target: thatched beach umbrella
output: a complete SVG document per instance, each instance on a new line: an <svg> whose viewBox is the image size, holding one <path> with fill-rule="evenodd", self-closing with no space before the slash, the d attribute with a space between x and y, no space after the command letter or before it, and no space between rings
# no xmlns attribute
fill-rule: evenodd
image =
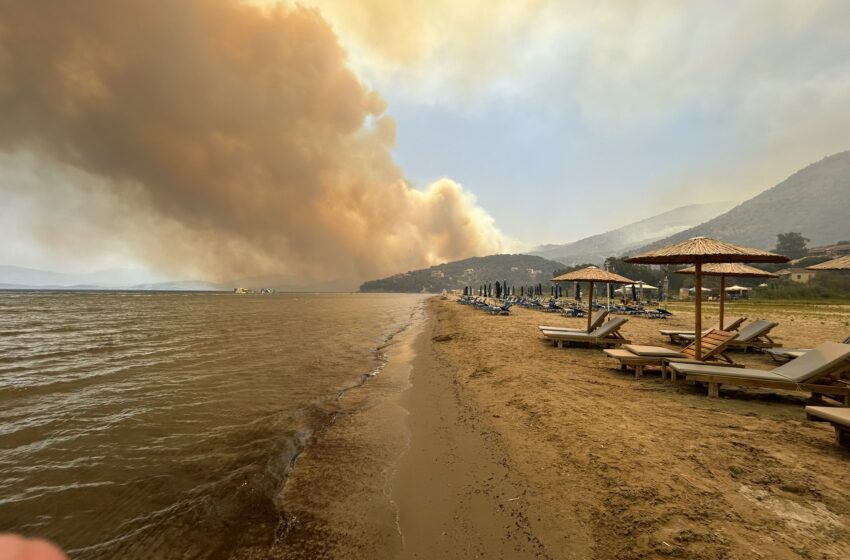
<svg viewBox="0 0 850 560"><path fill-rule="evenodd" d="M564 274L553 279L553 282L589 282L587 324L588 322L587 331L590 332L591 328L591 311L593 296L593 285L595 282L616 283L626 284L634 281L622 276L592 266L586 268Z"/></svg>
<svg viewBox="0 0 850 560"><path fill-rule="evenodd" d="M749 278L775 278L779 275L767 271L740 263L709 263L702 267L702 276L715 276L720 278L719 322L720 328L724 328L725 281L726 277ZM675 271L678 274L689 274L693 275L696 271L694 266Z"/></svg>
<svg viewBox="0 0 850 560"><path fill-rule="evenodd" d="M700 360L702 356L701 351L702 332L701 313L702 289L702 270L703 264L712 263L739 263L743 262L778 263L790 261L787 257L757 249L738 246L706 237L695 237L686 241L665 247L634 257L626 258L624 262L643 264L694 264L695 281L695 359Z"/></svg>
<svg viewBox="0 0 850 560"><path fill-rule="evenodd" d="M807 270L850 270L850 255L846 255L826 262L806 267Z"/></svg>

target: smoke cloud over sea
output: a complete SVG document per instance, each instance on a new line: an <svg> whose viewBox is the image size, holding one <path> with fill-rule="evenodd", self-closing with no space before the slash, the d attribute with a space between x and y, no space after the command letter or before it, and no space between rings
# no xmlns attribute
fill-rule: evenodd
<svg viewBox="0 0 850 560"><path fill-rule="evenodd" d="M0 151L36 160L46 168L70 170L67 174L46 173L47 180L26 183L27 195L38 201L39 223L30 224L48 245L54 242L66 250L86 252L97 237L120 240L154 268L178 274L202 274L213 280L275 275L319 282L358 281L467 256L498 252L505 242L491 219L460 185L446 178L417 191L408 184L392 157L396 128L381 97L360 81L347 65L346 52L319 12L301 7L259 7L232 0L190 0L167 2L106 1L0 2ZM98 201L83 205L67 201L77 190L81 199ZM86 223L87 235L74 236L74 223ZM20 185L2 184L9 197ZM92 181L74 181L81 173Z"/></svg>

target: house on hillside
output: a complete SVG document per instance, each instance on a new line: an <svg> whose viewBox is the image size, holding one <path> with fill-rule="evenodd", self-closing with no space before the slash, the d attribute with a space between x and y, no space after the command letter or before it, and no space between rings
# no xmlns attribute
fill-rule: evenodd
<svg viewBox="0 0 850 560"><path fill-rule="evenodd" d="M801 268L788 268L777 272L780 278L790 280L790 281L799 283L806 284L816 275L815 271L812 271Z"/></svg>

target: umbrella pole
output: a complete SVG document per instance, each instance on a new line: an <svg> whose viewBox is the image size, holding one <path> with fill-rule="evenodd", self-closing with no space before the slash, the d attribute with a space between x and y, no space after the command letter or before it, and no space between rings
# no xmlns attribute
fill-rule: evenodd
<svg viewBox="0 0 850 560"><path fill-rule="evenodd" d="M593 302L593 282L590 282L589 285L588 299L587 322L587 332L589 333L591 330L592 300Z"/></svg>
<svg viewBox="0 0 850 560"><path fill-rule="evenodd" d="M702 264L700 260L695 261L695 352L694 356L696 360L702 360L701 347L702 331L701 314Z"/></svg>
<svg viewBox="0 0 850 560"><path fill-rule="evenodd" d="M725 275L720 275L720 290L719 313L719 324L721 330L725 330L724 315L725 289Z"/></svg>

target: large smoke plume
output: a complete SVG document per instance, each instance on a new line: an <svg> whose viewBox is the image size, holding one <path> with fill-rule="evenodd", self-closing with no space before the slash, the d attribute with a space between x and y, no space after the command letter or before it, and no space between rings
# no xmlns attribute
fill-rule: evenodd
<svg viewBox="0 0 850 560"><path fill-rule="evenodd" d="M2 0L0 8L0 151L34 153L39 160L79 169L99 180L125 228L102 233L130 237L141 256L155 267L173 272L195 270L217 279L279 274L319 281L346 279L350 282L466 256L498 251L502 240L492 221L456 183L443 179L421 191L410 188L391 156L396 130L381 98L358 79L347 66L345 51L318 12L300 7L259 8L233 0L182 0L178 2L152 2L148 0L20 2ZM75 219L101 224L102 204ZM43 197L45 216L64 206L61 198ZM145 235L138 235L139 224L145 224Z"/></svg>

